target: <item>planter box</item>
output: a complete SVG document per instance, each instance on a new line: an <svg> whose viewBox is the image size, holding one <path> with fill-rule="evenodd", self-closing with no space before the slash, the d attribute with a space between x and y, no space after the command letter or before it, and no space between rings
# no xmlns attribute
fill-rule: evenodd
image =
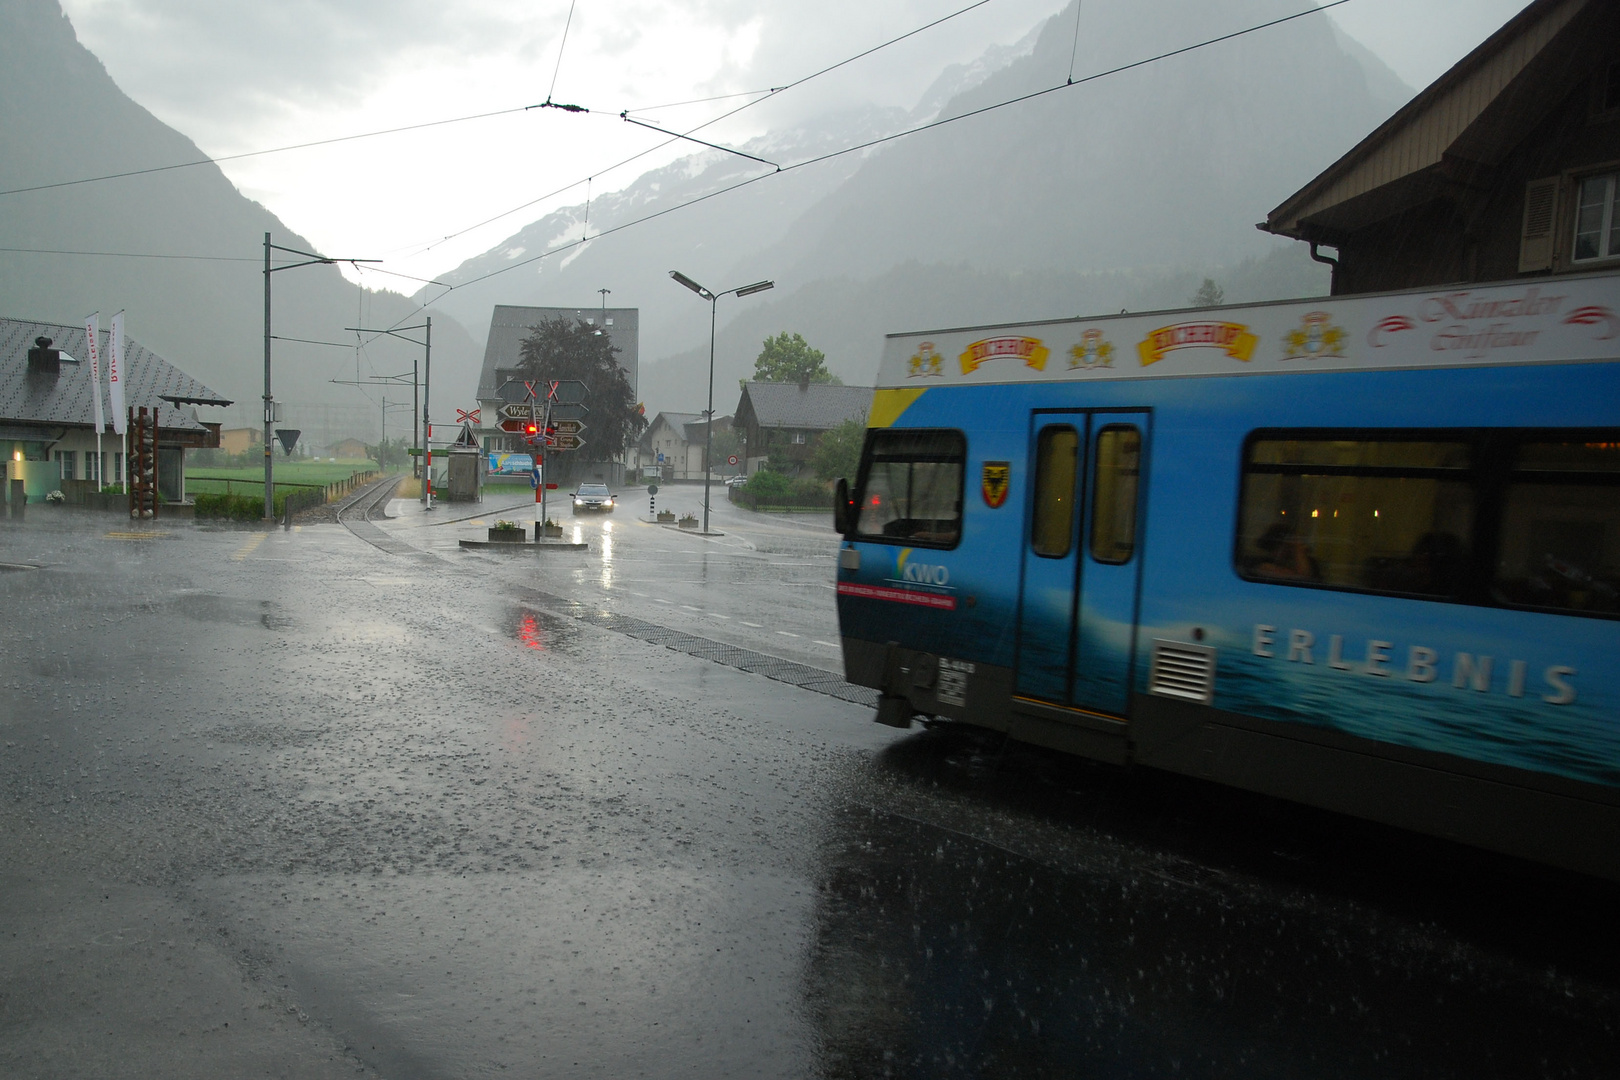
<svg viewBox="0 0 1620 1080"><path fill-rule="evenodd" d="M522 543L527 542L528 538L526 531L520 528L516 529L506 529L488 528L487 533L487 542L505 542Z"/></svg>
<svg viewBox="0 0 1620 1080"><path fill-rule="evenodd" d="M657 513L657 521L662 524L671 524L676 522L676 515L672 512L665 512Z"/></svg>
<svg viewBox="0 0 1620 1080"><path fill-rule="evenodd" d="M679 527L683 529L695 529L699 528L699 521L695 518L683 518L678 523Z"/></svg>
<svg viewBox="0 0 1620 1080"><path fill-rule="evenodd" d="M559 525L545 526L537 524L535 527L536 531L536 539L561 539L563 535L563 528Z"/></svg>

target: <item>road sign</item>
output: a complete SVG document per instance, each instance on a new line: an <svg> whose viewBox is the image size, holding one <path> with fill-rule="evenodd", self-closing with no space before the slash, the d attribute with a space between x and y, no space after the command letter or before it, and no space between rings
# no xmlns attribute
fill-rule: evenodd
<svg viewBox="0 0 1620 1080"><path fill-rule="evenodd" d="M562 380L550 384L547 398L556 404L565 405L575 405L582 404L588 392L585 383L575 380Z"/></svg>
<svg viewBox="0 0 1620 1080"><path fill-rule="evenodd" d="M655 484L651 484L648 488L649 495L654 496L658 493L658 486Z"/></svg>
<svg viewBox="0 0 1620 1080"><path fill-rule="evenodd" d="M528 425L531 421L526 416L522 418L504 418L501 422L500 427L502 431L513 433L523 433Z"/></svg>
<svg viewBox="0 0 1620 1080"><path fill-rule="evenodd" d="M657 463L660 464L664 463L665 459L665 454L661 451L657 453Z"/></svg>
<svg viewBox="0 0 1620 1080"><path fill-rule="evenodd" d="M291 455L301 433L301 429L276 429L274 433L283 446L285 454Z"/></svg>
<svg viewBox="0 0 1620 1080"><path fill-rule="evenodd" d="M535 489L539 488L541 484L541 470L537 467L531 471L531 487Z"/></svg>
<svg viewBox="0 0 1620 1080"><path fill-rule="evenodd" d="M589 407L583 404L565 405L554 403L551 407L551 415L553 420L582 419L590 412Z"/></svg>
<svg viewBox="0 0 1620 1080"><path fill-rule="evenodd" d="M457 423L469 423L477 424L481 422L481 409L464 410L457 408Z"/></svg>
<svg viewBox="0 0 1620 1080"><path fill-rule="evenodd" d="M577 435L557 435L554 442L554 449L561 451L574 450L580 450L585 444L585 440Z"/></svg>
<svg viewBox="0 0 1620 1080"><path fill-rule="evenodd" d="M728 465L735 466L738 464L739 460L736 455L730 455L727 460Z"/></svg>
<svg viewBox="0 0 1620 1080"><path fill-rule="evenodd" d="M585 430L585 425L582 420L572 419L559 419L552 425L557 435L575 435L582 434Z"/></svg>
<svg viewBox="0 0 1620 1080"><path fill-rule="evenodd" d="M502 406L500 415L503 420L512 419L527 419L538 411L526 402L508 403Z"/></svg>

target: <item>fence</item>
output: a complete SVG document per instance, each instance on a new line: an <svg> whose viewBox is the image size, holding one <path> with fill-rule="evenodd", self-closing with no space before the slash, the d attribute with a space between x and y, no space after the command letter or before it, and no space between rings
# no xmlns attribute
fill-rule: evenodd
<svg viewBox="0 0 1620 1080"><path fill-rule="evenodd" d="M366 470L325 485L302 483L276 482L273 500L275 516L290 521L292 515L347 495L381 475L378 470ZM196 515L200 517L218 517L242 520L260 520L263 512L263 483L229 478L198 477L226 483L227 491L223 494L197 494L196 499ZM257 489L258 495L238 495L230 490L233 483Z"/></svg>

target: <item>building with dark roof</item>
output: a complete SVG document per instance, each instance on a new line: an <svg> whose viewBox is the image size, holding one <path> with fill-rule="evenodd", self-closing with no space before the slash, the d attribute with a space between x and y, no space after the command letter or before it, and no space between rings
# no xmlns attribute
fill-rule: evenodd
<svg viewBox="0 0 1620 1080"><path fill-rule="evenodd" d="M661 477L668 480L701 479L704 474L704 453L708 440L704 413L666 412L658 413L638 442L639 464L642 469L657 468ZM715 419L716 434L731 430L733 417L721 416ZM739 467L731 467L723 460L719 460L715 472L726 476L741 471Z"/></svg>
<svg viewBox="0 0 1620 1080"><path fill-rule="evenodd" d="M0 317L0 470L9 490L10 480L23 479L28 501L42 501L48 492L59 489L70 494L122 479L124 454L121 439L112 433L110 403L103 373L100 390L107 427L98 452L95 428L95 387L84 328ZM199 420L194 406L229 406L228 400L127 336L123 344L123 385L127 407L151 409L157 416L158 446L157 476L160 495L175 504L185 500L184 452L187 448L218 447L220 425ZM39 339L47 339L60 356L52 361L31 362L29 354ZM104 365L110 350L110 332L101 330L99 346Z"/></svg>
<svg viewBox="0 0 1620 1080"><path fill-rule="evenodd" d="M1620 266L1620 5L1608 0L1535 0L1324 172L1273 210L1259 228L1311 243L1313 256L1334 266L1332 292L1342 294L1546 276ZM1336 256L1323 255L1320 246L1336 248Z"/></svg>
<svg viewBox="0 0 1620 1080"><path fill-rule="evenodd" d="M871 405L873 388L817 383L745 382L735 414L734 426L743 437L748 470L751 474L776 448L797 465L808 458L821 434L850 419L865 418Z"/></svg>

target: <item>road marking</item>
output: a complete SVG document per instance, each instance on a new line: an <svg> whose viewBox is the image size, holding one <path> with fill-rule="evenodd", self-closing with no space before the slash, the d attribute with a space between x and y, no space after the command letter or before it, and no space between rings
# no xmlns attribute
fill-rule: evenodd
<svg viewBox="0 0 1620 1080"><path fill-rule="evenodd" d="M700 613L702 613L702 609L694 606L684 605L680 605L683 609Z"/></svg>
<svg viewBox="0 0 1620 1080"><path fill-rule="evenodd" d="M482 519L475 519L470 520L469 524L473 526L486 526L486 521Z"/></svg>
<svg viewBox="0 0 1620 1080"><path fill-rule="evenodd" d="M779 630L775 632L780 635L795 638L799 638L801 635L785 631Z"/></svg>
<svg viewBox="0 0 1620 1080"><path fill-rule="evenodd" d="M654 597L655 602L663 603L667 605L673 604L672 602L666 599Z"/></svg>
<svg viewBox="0 0 1620 1080"><path fill-rule="evenodd" d="M647 594L636 592L631 592L631 595L638 598L647 598Z"/></svg>
<svg viewBox="0 0 1620 1080"><path fill-rule="evenodd" d="M711 617L719 619L727 620L731 617L723 614L715 613L709 613Z"/></svg>
<svg viewBox="0 0 1620 1080"><path fill-rule="evenodd" d="M835 649L841 648L837 644L817 639L813 639L813 643L819 645Z"/></svg>
<svg viewBox="0 0 1620 1080"><path fill-rule="evenodd" d="M267 539L268 533L258 533L251 537L239 547L231 557L232 561L243 561L255 551Z"/></svg>
<svg viewBox="0 0 1620 1080"><path fill-rule="evenodd" d="M761 624L754 623L743 620L743 625L754 628L762 628Z"/></svg>

